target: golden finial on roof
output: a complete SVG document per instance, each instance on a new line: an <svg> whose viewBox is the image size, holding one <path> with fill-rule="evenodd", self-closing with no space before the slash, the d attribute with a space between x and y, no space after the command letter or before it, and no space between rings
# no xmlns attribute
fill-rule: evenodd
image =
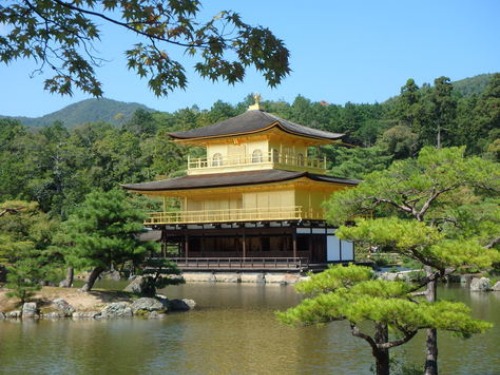
<svg viewBox="0 0 500 375"><path fill-rule="evenodd" d="M261 110L260 106L261 96L260 94L256 93L253 96L255 103L254 104L249 106L248 109L249 110Z"/></svg>

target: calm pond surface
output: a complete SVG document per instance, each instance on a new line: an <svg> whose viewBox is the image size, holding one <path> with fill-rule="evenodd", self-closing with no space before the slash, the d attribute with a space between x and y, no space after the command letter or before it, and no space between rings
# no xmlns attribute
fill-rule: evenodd
<svg viewBox="0 0 500 375"><path fill-rule="evenodd" d="M294 328L281 325L275 318L274 312L294 305L301 299L290 286L227 284L189 284L168 288L162 292L171 298L193 298L197 303L197 309L191 312L171 314L162 320L127 319L88 321L48 321L0 322L0 374L184 374L188 375L225 374L274 374L372 374L370 367L373 362L368 345L362 340L352 337L345 322L336 322L323 327ZM484 335L479 335L465 341L445 333L439 335L440 374L495 375L500 373L500 293L472 293L459 287L440 289L440 295L450 299L463 301L471 306L475 317L495 322L495 328ZM408 364L421 365L424 359L423 333L409 344L392 351L393 355Z"/></svg>

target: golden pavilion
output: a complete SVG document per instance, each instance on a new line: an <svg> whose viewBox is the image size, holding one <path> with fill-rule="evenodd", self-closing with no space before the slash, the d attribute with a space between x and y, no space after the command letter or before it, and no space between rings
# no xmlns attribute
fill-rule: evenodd
<svg viewBox="0 0 500 375"><path fill-rule="evenodd" d="M340 141L343 134L332 133L303 126L262 111L258 102L243 114L206 127L168 134L179 144L203 147L207 151L204 158L189 158L186 176L150 182L124 185L126 190L163 199L163 211L150 213L145 225L159 235L159 239L181 269L201 268L206 269L305 269L324 266L333 262L348 262L354 260L354 249L352 243L339 240L335 235L335 229L327 224L322 203L337 191L355 186L358 181L326 176L326 159L313 156L315 148ZM176 209L168 209L173 199L176 203Z"/></svg>

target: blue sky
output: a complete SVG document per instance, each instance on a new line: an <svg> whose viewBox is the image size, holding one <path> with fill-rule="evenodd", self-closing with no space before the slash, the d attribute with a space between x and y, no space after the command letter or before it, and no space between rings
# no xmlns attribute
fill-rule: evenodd
<svg viewBox="0 0 500 375"><path fill-rule="evenodd" d="M271 89L257 73L249 71L244 82L231 86L222 82L214 84L191 73L187 90L176 90L167 97L157 98L148 90L146 80L140 80L134 73L127 70L123 52L136 38L120 30L105 27L101 43L95 46L108 61L98 72L107 98L128 102L138 102L157 110L171 112L194 105L207 110L218 99L235 105L252 92L259 92L264 100L284 100L291 103L299 94L313 101L326 101L333 104L381 102L397 94L408 78L414 78L418 85L432 83L435 78L445 75L453 81L485 73L500 72L500 0L377 0L315 0L301 1L279 0L222 0L214 1L204 0L204 13L212 15L223 9L230 9L240 13L245 22L267 26L280 38L284 40L291 53L292 74L278 87ZM42 116L89 97L77 91L73 97L63 97L43 91L44 76L29 76L36 67L33 63L22 60L7 66L0 64L0 115ZM195 62L186 57L181 60L188 69Z"/></svg>

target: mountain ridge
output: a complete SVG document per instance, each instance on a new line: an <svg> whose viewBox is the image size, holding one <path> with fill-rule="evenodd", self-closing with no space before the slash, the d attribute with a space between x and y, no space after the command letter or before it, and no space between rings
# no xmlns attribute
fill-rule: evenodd
<svg viewBox="0 0 500 375"><path fill-rule="evenodd" d="M132 102L124 102L106 98L90 98L69 105L59 110L37 118L18 116L2 116L0 113L0 118L12 119L20 121L24 125L34 127L41 127L50 125L57 121L61 121L66 127L71 128L81 124L103 121L118 126L123 124L130 120L135 112L140 109L150 112L156 112L157 110L152 109L143 104ZM485 88L493 75L493 73L485 73L452 82L455 91L464 96L480 95ZM388 98L387 102L393 100L397 97Z"/></svg>
<svg viewBox="0 0 500 375"><path fill-rule="evenodd" d="M157 111L139 103L130 102L123 102L107 98L89 98L66 106L59 110L40 117L10 116L0 116L0 118L7 118L20 121L23 125L35 127L41 127L50 125L57 121L63 122L66 127L70 128L81 124L102 121L110 123L114 125L120 125L126 122L132 117L136 110L141 109L150 112Z"/></svg>

